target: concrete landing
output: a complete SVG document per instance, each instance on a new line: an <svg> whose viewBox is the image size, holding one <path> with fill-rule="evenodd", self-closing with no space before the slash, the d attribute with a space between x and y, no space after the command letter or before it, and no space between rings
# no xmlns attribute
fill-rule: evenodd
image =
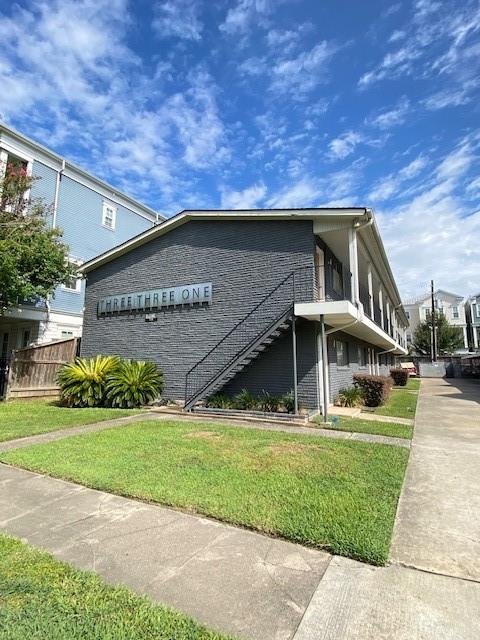
<svg viewBox="0 0 480 640"><path fill-rule="evenodd" d="M83 569L94 570L112 584L124 584L136 591L185 612L211 628L254 640L288 640L292 638L316 588L331 559L328 554L230 526L211 520L93 490L77 485L0 464L0 529Z"/></svg>

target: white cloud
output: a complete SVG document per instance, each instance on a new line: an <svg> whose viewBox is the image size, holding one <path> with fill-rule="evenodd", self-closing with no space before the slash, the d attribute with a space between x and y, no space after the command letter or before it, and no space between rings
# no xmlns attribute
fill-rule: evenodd
<svg viewBox="0 0 480 640"><path fill-rule="evenodd" d="M355 151L356 146L364 140L363 134L353 131L348 131L333 140L329 143L329 155L333 158L344 159Z"/></svg>
<svg viewBox="0 0 480 640"><path fill-rule="evenodd" d="M201 39L201 34L203 26L199 18L199 6L196 0L162 0L155 4L154 11L155 15L152 25L159 37L166 37L173 36L184 39L197 41Z"/></svg>
<svg viewBox="0 0 480 640"><path fill-rule="evenodd" d="M227 188L223 188L221 191L221 206L225 209L251 209L258 208L264 199L267 191L266 187L263 183L259 183L239 191L231 190Z"/></svg>
<svg viewBox="0 0 480 640"><path fill-rule="evenodd" d="M322 41L311 49L307 51L304 51L294 58L286 58L282 59L274 65L272 72L272 81L270 87L273 91L282 92L290 92L293 97L300 97L315 87L320 83L325 81L328 68L328 63L337 49L330 43L326 41Z"/></svg>
<svg viewBox="0 0 480 640"><path fill-rule="evenodd" d="M400 99L396 107L390 110L384 111L370 120L370 124L383 130L386 130L398 125L402 124L405 120L410 108L409 100L405 96Z"/></svg>
<svg viewBox="0 0 480 640"><path fill-rule="evenodd" d="M456 193L461 180L473 161L474 156L467 140L463 142L438 164L430 183L409 202L395 208L385 209L378 215L381 231L397 280L404 297L411 297L420 289L424 289L431 278L435 279L437 286L463 294L478 288L478 275L480 271L480 211L471 213Z"/></svg>
<svg viewBox="0 0 480 640"><path fill-rule="evenodd" d="M309 178L305 178L300 181L292 185L288 185L275 194L268 200L267 205L272 208L282 208L305 207L315 206L315 203L321 194L321 189Z"/></svg>
<svg viewBox="0 0 480 640"><path fill-rule="evenodd" d="M208 170L229 158L225 128L217 106L216 87L212 79L201 69L193 69L183 81L182 91L167 92L171 69L170 63L159 60L151 72L142 66L136 56L125 44L131 22L126 0L57 0L48 4L38 0L28 10L16 8L11 18L0 16L0 39L2 43L2 62L0 66L0 112L7 121L14 118L16 126L52 145L62 144L71 158L105 179L113 181L136 197L168 205L176 190L188 196L187 168Z"/></svg>
<svg viewBox="0 0 480 640"><path fill-rule="evenodd" d="M407 35L405 31L401 30L395 30L391 35L388 41L391 43L397 42L400 40L404 39Z"/></svg>
<svg viewBox="0 0 480 640"><path fill-rule="evenodd" d="M393 174L390 174L375 183L368 196L369 201L374 207L377 202L386 200L392 196L396 198L402 195L400 189L405 182L417 176L427 165L429 161L422 155L419 156Z"/></svg>
<svg viewBox="0 0 480 640"><path fill-rule="evenodd" d="M230 8L227 13L225 20L220 26L220 30L230 35L240 33L245 33L248 29L253 21L269 14L273 9L273 3L269 0L237 0L236 6Z"/></svg>

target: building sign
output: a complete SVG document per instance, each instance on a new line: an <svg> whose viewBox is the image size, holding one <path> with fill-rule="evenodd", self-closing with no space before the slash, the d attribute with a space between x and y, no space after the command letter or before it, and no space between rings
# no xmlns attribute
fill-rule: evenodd
<svg viewBox="0 0 480 640"><path fill-rule="evenodd" d="M158 309L163 307L199 304L206 303L211 305L212 299L212 283L201 283L190 285L130 293L111 296L101 299L98 303L98 314L103 315L122 312L140 311Z"/></svg>

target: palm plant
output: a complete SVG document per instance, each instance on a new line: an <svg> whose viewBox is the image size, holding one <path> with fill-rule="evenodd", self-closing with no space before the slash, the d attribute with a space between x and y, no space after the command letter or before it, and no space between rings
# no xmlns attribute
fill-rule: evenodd
<svg viewBox="0 0 480 640"><path fill-rule="evenodd" d="M258 399L258 405L260 410L264 412L278 412L281 400L281 399L265 390L264 389Z"/></svg>
<svg viewBox="0 0 480 640"><path fill-rule="evenodd" d="M232 408L232 401L230 397L225 394L221 393L217 393L212 395L207 398L205 402L205 406L209 408L217 408L228 409Z"/></svg>
<svg viewBox="0 0 480 640"><path fill-rule="evenodd" d="M119 361L118 357L98 355L94 358L77 358L72 362L65 365L60 369L57 375L57 380L61 388L61 399L64 404L73 407L86 407L101 406L105 401L105 386L108 376L117 368Z"/></svg>
<svg viewBox="0 0 480 640"><path fill-rule="evenodd" d="M363 400L363 394L361 389L357 387L353 386L354 387L344 388L339 391L338 397L338 401L340 406L349 407L356 407L362 404Z"/></svg>
<svg viewBox="0 0 480 640"><path fill-rule="evenodd" d="M234 407L241 410L254 410L257 408L258 402L256 398L246 389L242 389L233 399Z"/></svg>
<svg viewBox="0 0 480 640"><path fill-rule="evenodd" d="M164 382L162 373L153 362L123 360L111 371L107 379L105 390L108 403L113 407L126 408L132 408L147 404L159 396L163 390Z"/></svg>

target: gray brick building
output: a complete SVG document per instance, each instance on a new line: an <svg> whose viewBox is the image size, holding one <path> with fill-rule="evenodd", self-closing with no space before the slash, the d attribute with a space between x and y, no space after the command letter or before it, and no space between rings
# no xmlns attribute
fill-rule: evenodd
<svg viewBox="0 0 480 640"><path fill-rule="evenodd" d="M186 402L188 408L217 390L231 394L245 388L256 394L264 390L277 394L296 390L300 404L312 411L320 410L334 399L341 387L351 385L353 372L386 373L395 356L406 354L405 341L406 317L371 209L344 209L257 210L253 211L185 211L88 262L81 268L87 278L82 354L89 357L101 352L155 361L165 374L166 396Z"/></svg>

